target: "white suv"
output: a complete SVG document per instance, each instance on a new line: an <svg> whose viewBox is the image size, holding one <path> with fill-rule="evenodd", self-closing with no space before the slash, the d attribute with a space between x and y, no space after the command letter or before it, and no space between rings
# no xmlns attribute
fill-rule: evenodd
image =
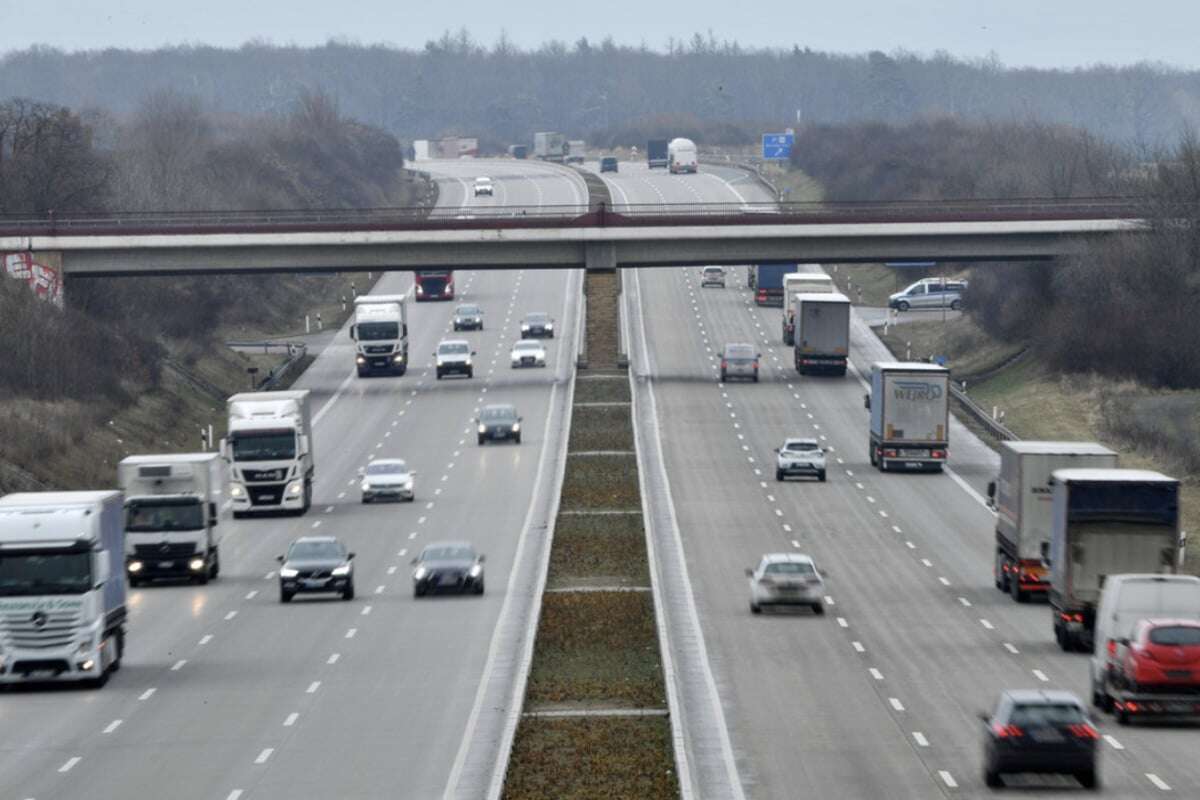
<svg viewBox="0 0 1200 800"><path fill-rule="evenodd" d="M757 615L764 605L775 605L808 606L814 614L824 614L824 581L811 556L798 553L775 553L764 555L757 568L745 570L750 586L750 610Z"/></svg>
<svg viewBox="0 0 1200 800"><path fill-rule="evenodd" d="M494 185L490 178L481 176L476 178L474 184L474 197L485 195L490 197L494 195Z"/></svg>
<svg viewBox="0 0 1200 800"><path fill-rule="evenodd" d="M826 460L825 451L816 439L808 438L787 438L780 448L776 448L777 457L776 476L777 481L783 481L786 477L796 475L812 475L822 482L826 481Z"/></svg>

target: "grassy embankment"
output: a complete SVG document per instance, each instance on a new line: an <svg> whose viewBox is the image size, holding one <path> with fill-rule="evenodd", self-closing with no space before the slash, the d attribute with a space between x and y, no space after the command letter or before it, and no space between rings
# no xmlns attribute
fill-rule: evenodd
<svg viewBox="0 0 1200 800"><path fill-rule="evenodd" d="M587 368L577 374L567 461L536 642L524 704L524 715L516 734L504 791L507 800L678 797L670 724L667 716L545 716L560 711L663 711L667 704L649 579L627 373L617 367L617 274L610 273L587 276Z"/></svg>

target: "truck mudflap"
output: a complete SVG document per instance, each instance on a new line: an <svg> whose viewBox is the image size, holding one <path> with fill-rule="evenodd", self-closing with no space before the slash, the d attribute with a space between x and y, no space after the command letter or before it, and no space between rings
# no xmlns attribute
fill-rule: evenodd
<svg viewBox="0 0 1200 800"><path fill-rule="evenodd" d="M837 374L844 375L847 369L846 356L820 356L802 355L797 352L794 359L796 371L802 374L814 373Z"/></svg>

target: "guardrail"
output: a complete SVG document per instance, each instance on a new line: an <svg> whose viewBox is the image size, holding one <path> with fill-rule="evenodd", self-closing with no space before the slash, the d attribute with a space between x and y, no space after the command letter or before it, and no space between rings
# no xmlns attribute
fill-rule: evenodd
<svg viewBox="0 0 1200 800"><path fill-rule="evenodd" d="M968 414L987 429L991 435L1002 441L1017 441L1021 438L1000 422L992 417L987 411L968 396L965 392L951 384L950 388L952 397L966 410Z"/></svg>

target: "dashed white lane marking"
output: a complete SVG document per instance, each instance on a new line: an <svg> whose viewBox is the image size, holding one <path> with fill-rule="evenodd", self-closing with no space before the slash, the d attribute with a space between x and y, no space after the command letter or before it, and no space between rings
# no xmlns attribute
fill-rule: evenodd
<svg viewBox="0 0 1200 800"><path fill-rule="evenodd" d="M420 516L418 519L418 524L423 524L426 522L427 518L426 516Z"/></svg>
<svg viewBox="0 0 1200 800"><path fill-rule="evenodd" d="M264 764L270 757L274 750L274 748L264 748L253 762L256 764Z"/></svg>
<svg viewBox="0 0 1200 800"><path fill-rule="evenodd" d="M887 512L883 510L879 510L878 514L882 517L880 518L885 518L889 517Z"/></svg>
<svg viewBox="0 0 1200 800"><path fill-rule="evenodd" d="M777 508L778 509L774 509L776 516L781 517L784 515L782 510Z"/></svg>
<svg viewBox="0 0 1200 800"><path fill-rule="evenodd" d="M357 628L349 628L346 633L345 636L346 639L352 638L357 634Z"/></svg>
<svg viewBox="0 0 1200 800"><path fill-rule="evenodd" d="M285 719L283 723L283 727L290 727L294 725L299 716L298 712L291 712Z"/></svg>
<svg viewBox="0 0 1200 800"><path fill-rule="evenodd" d="M948 788L957 788L958 784L950 772L946 770L939 770L939 775Z"/></svg>
<svg viewBox="0 0 1200 800"><path fill-rule="evenodd" d="M235 789L227 796L226 800L239 800L243 793L241 789Z"/></svg>
<svg viewBox="0 0 1200 800"><path fill-rule="evenodd" d="M774 503L775 502L775 498L773 495L769 494L767 496L768 502Z"/></svg>
<svg viewBox="0 0 1200 800"><path fill-rule="evenodd" d="M901 534L902 532L901 528L898 526L894 525L893 524L892 529L894 533Z"/></svg>
<svg viewBox="0 0 1200 800"><path fill-rule="evenodd" d="M81 761L81 757L75 756L66 761L58 770L59 773L64 773L69 771Z"/></svg>
<svg viewBox="0 0 1200 800"><path fill-rule="evenodd" d="M1020 651L1011 643L1005 642L1003 646L1012 654L1019 654Z"/></svg>
<svg viewBox="0 0 1200 800"><path fill-rule="evenodd" d="M860 489L861 490L865 488L863 484L861 483L856 482L855 484L856 488Z"/></svg>
<svg viewBox="0 0 1200 800"><path fill-rule="evenodd" d="M925 558L924 557L921 561L921 562L925 567L930 568L934 565L932 563L929 559Z"/></svg>
<svg viewBox="0 0 1200 800"><path fill-rule="evenodd" d="M336 664L340 657L340 653L332 653L327 660L327 664L330 665Z"/></svg>
<svg viewBox="0 0 1200 800"><path fill-rule="evenodd" d="M121 719L116 719L103 729L103 734L110 734L113 732L122 724L123 720Z"/></svg>
<svg viewBox="0 0 1200 800"><path fill-rule="evenodd" d="M321 523L321 520L317 520L313 522L311 527L315 529L316 528L320 527Z"/></svg>
<svg viewBox="0 0 1200 800"><path fill-rule="evenodd" d="M225 615L224 619L227 621L231 620L236 616L238 612L236 610L232 610Z"/></svg>
<svg viewBox="0 0 1200 800"><path fill-rule="evenodd" d="M929 743L927 739L921 731L914 731L912 734L914 741L921 747L928 747Z"/></svg>
<svg viewBox="0 0 1200 800"><path fill-rule="evenodd" d="M869 503L873 504L876 502L875 498L871 496L867 496L866 498Z"/></svg>
<svg viewBox="0 0 1200 800"><path fill-rule="evenodd" d="M313 681L305 691L310 694L314 693L320 688L321 682L319 681Z"/></svg>
<svg viewBox="0 0 1200 800"><path fill-rule="evenodd" d="M391 575L395 574L397 570L397 566L390 566L387 570L387 575Z"/></svg>
<svg viewBox="0 0 1200 800"><path fill-rule="evenodd" d="M432 502L428 502L425 507L426 507L426 510L430 510L434 507L434 503ZM425 518L422 518L422 522L423 520Z"/></svg>
<svg viewBox="0 0 1200 800"><path fill-rule="evenodd" d="M971 607L972 603L967 598L963 597L959 597L958 600L964 607Z"/></svg>
<svg viewBox="0 0 1200 800"><path fill-rule="evenodd" d="M837 617L837 624L844 628L848 627L848 621L843 617Z"/></svg>
<svg viewBox="0 0 1200 800"><path fill-rule="evenodd" d="M830 595L824 596L824 601L826 605L832 606L836 605L834 600Z"/></svg>
<svg viewBox="0 0 1200 800"><path fill-rule="evenodd" d="M980 622L982 626L989 630L994 630L994 626L991 622L986 619L981 618Z"/></svg>
<svg viewBox="0 0 1200 800"><path fill-rule="evenodd" d="M939 576L938 580L945 586L951 586L950 582L947 578L943 576Z"/></svg>
<svg viewBox="0 0 1200 800"><path fill-rule="evenodd" d="M264 575L264 579L267 580L271 580L275 577L275 573L274 571L270 571Z"/></svg>
<svg viewBox="0 0 1200 800"><path fill-rule="evenodd" d="M847 476L852 477L853 477L854 473L850 470L848 469L846 470L845 471Z"/></svg>
<svg viewBox="0 0 1200 800"><path fill-rule="evenodd" d="M861 653L865 653L865 648L860 641L852 641L852 645L856 652Z"/></svg>
<svg viewBox="0 0 1200 800"><path fill-rule="evenodd" d="M1125 750L1124 746L1113 736L1106 733L1103 737L1106 742L1112 747L1116 750Z"/></svg>
<svg viewBox="0 0 1200 800"><path fill-rule="evenodd" d="M139 701L144 701L148 699L156 692L156 688L150 688L145 691L138 697Z"/></svg>
<svg viewBox="0 0 1200 800"><path fill-rule="evenodd" d="M794 539L792 541L792 545L796 548L800 548L801 546L799 541Z"/></svg>
<svg viewBox="0 0 1200 800"><path fill-rule="evenodd" d="M174 664L170 669L173 671L179 671L187 663L187 659L181 659Z"/></svg>
<svg viewBox="0 0 1200 800"><path fill-rule="evenodd" d="M207 634L200 639L198 644L202 646L206 644L212 640L213 636L211 634Z"/></svg>
<svg viewBox="0 0 1200 800"><path fill-rule="evenodd" d="M244 600L251 600L258 594L258 590L252 590L246 594Z"/></svg>
<svg viewBox="0 0 1200 800"><path fill-rule="evenodd" d="M1145 773L1146 778L1161 791L1171 791L1171 787L1157 775L1153 773Z"/></svg>
<svg viewBox="0 0 1200 800"><path fill-rule="evenodd" d="M1033 669L1032 674L1039 680L1043 682L1049 682L1049 678L1042 670L1038 669Z"/></svg>
<svg viewBox="0 0 1200 800"><path fill-rule="evenodd" d="M783 523L782 527L784 531L789 533L792 532L792 528L789 524L785 523Z"/></svg>
<svg viewBox="0 0 1200 800"><path fill-rule="evenodd" d="M906 539L905 544L909 549L916 549L916 545L911 541Z"/></svg>
<svg viewBox="0 0 1200 800"><path fill-rule="evenodd" d="M371 605L366 605L362 608L361 615L368 615L371 613L372 607Z"/></svg>
<svg viewBox="0 0 1200 800"><path fill-rule="evenodd" d="M417 535L417 532L411 532L408 537L411 540L415 539Z"/></svg>
<svg viewBox="0 0 1200 800"><path fill-rule="evenodd" d="M331 505L332 506L327 506L325 510L325 513L331 513L333 512L335 507Z"/></svg>
<svg viewBox="0 0 1200 800"><path fill-rule="evenodd" d="M881 681L884 680L883 674L876 668L873 667L868 670L873 679L877 681Z"/></svg>
<svg viewBox="0 0 1200 800"><path fill-rule="evenodd" d="M905 709L902 703L899 699L894 697L890 697L889 702L895 711L899 712L903 712Z"/></svg>
<svg viewBox="0 0 1200 800"><path fill-rule="evenodd" d="M346 496L346 492L343 491L338 494L338 499L342 499Z"/></svg>
<svg viewBox="0 0 1200 800"><path fill-rule="evenodd" d="M385 589L385 585L380 585L378 586L377 586L374 593L378 595L383 593Z"/></svg>

